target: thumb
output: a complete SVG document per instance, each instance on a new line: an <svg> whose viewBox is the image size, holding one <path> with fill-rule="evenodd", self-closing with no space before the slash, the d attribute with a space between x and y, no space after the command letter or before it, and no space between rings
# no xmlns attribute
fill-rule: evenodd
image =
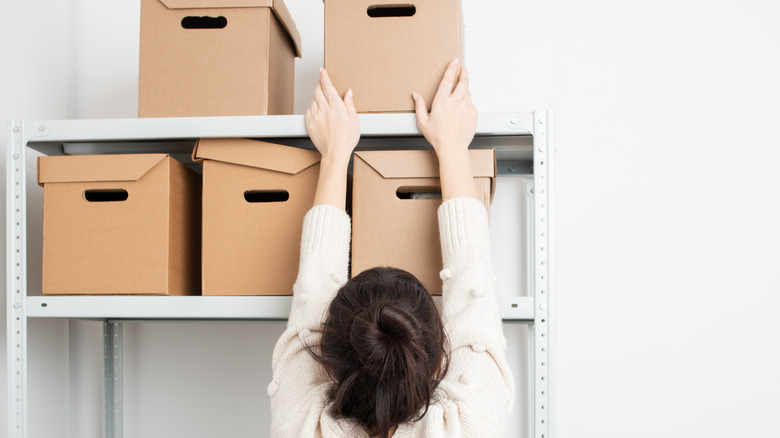
<svg viewBox="0 0 780 438"><path fill-rule="evenodd" d="M422 132L422 128L427 125L428 119L429 117L426 104L423 96L414 91L412 96L414 100L415 104L415 111L417 118L418 123L418 127Z"/></svg>
<svg viewBox="0 0 780 438"><path fill-rule="evenodd" d="M350 114L356 114L356 110L353 99L353 93L352 89L349 89L345 94L343 101L347 109Z"/></svg>

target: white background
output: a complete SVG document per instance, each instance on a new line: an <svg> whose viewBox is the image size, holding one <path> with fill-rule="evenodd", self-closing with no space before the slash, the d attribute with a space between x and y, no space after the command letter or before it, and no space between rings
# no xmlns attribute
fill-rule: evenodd
<svg viewBox="0 0 780 438"><path fill-rule="evenodd" d="M780 141L774 130L780 115L780 68L778 58L780 4L772 0L551 0L547 1L463 0L471 90L480 111L555 110L557 158L557 428L559 437L691 437L775 436L780 428L780 335L775 316L780 304ZM135 117L137 113L138 1L90 0L0 2L0 120ZM125 437L203 436L267 435L265 388L270 375L268 353L283 326L279 323L158 324L127 324ZM99 324L90 322L34 321L30 325L30 437L96 437L101 435L101 345ZM322 3L318 0L287 0L287 4L302 34L304 58L296 62L296 112L304 111L322 59ZM0 430L6 429L6 397L0 399ZM6 125L0 126L0 144L6 145Z"/></svg>

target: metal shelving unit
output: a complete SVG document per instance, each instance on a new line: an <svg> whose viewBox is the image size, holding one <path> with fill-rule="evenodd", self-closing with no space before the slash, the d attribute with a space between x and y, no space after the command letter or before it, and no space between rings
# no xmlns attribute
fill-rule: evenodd
<svg viewBox="0 0 780 438"><path fill-rule="evenodd" d="M27 436L27 318L91 319L104 321L104 429L106 437L122 437L122 322L133 320L285 320L289 312L291 296L186 297L132 296L41 296L39 291L28 291L27 272L27 208L26 163L29 148L47 155L165 152L190 165L189 156L196 138L242 137L259 139L310 149L314 148L306 133L303 116L279 116L35 121L9 121L6 176L7 258L7 285L8 437L22 438ZM529 436L536 438L555 437L554 334L554 191L553 114L549 111L510 113L481 113L472 148L496 148L500 177L525 177L530 188L528 215L527 295L500 298L501 314L504 320L529 324L529 425ZM362 114L361 119L362 137L357 149L413 149L429 147L417 128L414 114Z"/></svg>

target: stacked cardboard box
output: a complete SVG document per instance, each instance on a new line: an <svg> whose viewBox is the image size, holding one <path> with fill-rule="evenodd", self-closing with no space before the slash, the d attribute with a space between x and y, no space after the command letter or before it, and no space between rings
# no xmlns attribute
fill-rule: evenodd
<svg viewBox="0 0 780 438"><path fill-rule="evenodd" d="M462 17L460 0L438 0L410 1L405 4L379 4L374 0L324 0L325 14L325 66L341 96L350 88L354 91L356 109L360 112L402 112L414 110L412 92L416 91L424 97L429 108L447 65L455 57L463 57L464 50Z"/></svg>
<svg viewBox="0 0 780 438"><path fill-rule="evenodd" d="M291 295L298 269L300 240L304 215L312 205L319 172L320 153L313 151L245 139L200 139L193 153L193 159L203 164L203 230L202 249L203 295Z"/></svg>
<svg viewBox="0 0 780 438"><path fill-rule="evenodd" d="M141 15L139 90L139 117L229 116L244 115L293 114L294 58L301 55L300 37L293 21L282 0L141 0Z"/></svg>
<svg viewBox="0 0 780 438"><path fill-rule="evenodd" d="M199 293L200 219L200 176L166 154L142 154L136 155L63 156L40 157L38 163L38 183L44 187L43 252L43 294L121 294L186 295Z"/></svg>

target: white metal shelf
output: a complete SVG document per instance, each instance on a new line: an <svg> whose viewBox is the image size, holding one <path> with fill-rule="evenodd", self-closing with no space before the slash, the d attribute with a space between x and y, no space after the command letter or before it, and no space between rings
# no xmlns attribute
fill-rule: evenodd
<svg viewBox="0 0 780 438"><path fill-rule="evenodd" d="M272 116L199 117L189 118L150 118L28 121L26 132L30 142L110 141L194 139L204 137L243 137L247 138L262 137L307 137L303 115L278 115ZM415 115L411 113L395 113L391 114L359 114L362 137L419 136ZM533 135L533 113L528 112L512 113L480 113L476 136Z"/></svg>
<svg viewBox="0 0 780 438"><path fill-rule="evenodd" d="M34 296L26 299L27 317L50 318L130 320L149 319L176 320L286 320L291 306L292 296L100 296ZM532 297L500 297L501 317L506 321L531 322L534 317L534 305ZM441 301L437 296L436 301Z"/></svg>
<svg viewBox="0 0 780 438"><path fill-rule="evenodd" d="M270 139L277 143L313 149L305 128L304 115L285 115L278 116L124 119L69 120L61 121L27 121L23 127L28 147L48 155L110 153L146 153L164 151L170 153L188 155L196 138L218 138L233 137ZM533 113L480 113L476 135L471 148L496 148L498 161L531 161L533 147L531 139ZM361 114L361 140L357 149L417 149L430 147L417 128L415 114Z"/></svg>
<svg viewBox="0 0 780 438"><path fill-rule="evenodd" d="M68 120L10 122L6 164L7 282L8 437L19 438L27 437L27 319L33 318L99 319L104 321L106 361L105 420L109 436L122 437L121 410L122 388L122 320L285 320L292 302L290 296L188 297L145 296L27 296L27 207L26 166L28 148L48 155L69 154L167 152L186 162L196 138L242 137L262 139L304 148L313 148L306 134L303 115L281 116L137 119ZM547 111L503 113L481 113L472 148L496 148L501 175L520 175L530 180L536 193L531 195L528 217L528 296L500 298L501 316L505 320L529 323L529 393L527 404L529 412L529 436L536 438L554 438L554 353L553 222L553 193L552 113ZM430 147L418 131L414 114L360 114L362 136L357 149L417 149Z"/></svg>

